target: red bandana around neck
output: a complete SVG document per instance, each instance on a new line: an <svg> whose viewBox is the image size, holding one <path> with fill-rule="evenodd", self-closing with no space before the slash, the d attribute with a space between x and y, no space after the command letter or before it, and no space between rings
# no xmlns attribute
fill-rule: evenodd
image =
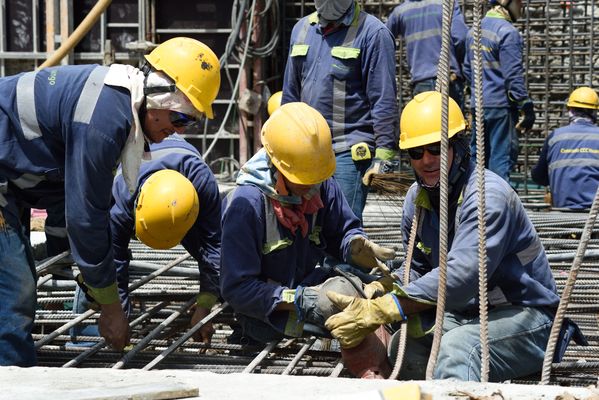
<svg viewBox="0 0 599 400"><path fill-rule="evenodd" d="M317 191L310 199L302 198L302 203L298 205L296 204L286 204L272 198L270 198L277 220L284 226L289 229L294 236L298 227L300 228L302 236L305 238L308 232L308 222L305 215L312 215L318 211L323 205L320 195ZM284 180L280 174L279 175L275 187L276 191L280 194L285 196L290 195L285 185Z"/></svg>

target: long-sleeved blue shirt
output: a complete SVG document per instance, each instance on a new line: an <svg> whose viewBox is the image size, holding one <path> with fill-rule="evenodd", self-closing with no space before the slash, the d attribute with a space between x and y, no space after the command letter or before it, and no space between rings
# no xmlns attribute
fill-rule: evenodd
<svg viewBox="0 0 599 400"><path fill-rule="evenodd" d="M515 191L499 176L487 170L485 174L485 185L487 248L487 265L489 300L492 305L510 304L537 307L556 307L559 301L554 280L542 244ZM462 191L461 202L456 205L458 212L449 217L448 238L446 308L455 311L476 310L478 302L478 195L474 166L471 162L467 175L467 179ZM405 200L402 221L402 231L406 250L416 204L422 206L412 264L412 273L416 278L402 288L410 297L436 302L439 274L438 264L439 248L439 212L433 210L426 191L422 190L418 196L418 187L415 183L409 190Z"/></svg>
<svg viewBox="0 0 599 400"><path fill-rule="evenodd" d="M66 222L72 254L88 284L94 289L111 288L103 300L109 302L117 300L116 281L109 221L113 172L130 131L133 118L130 93L125 89L103 84L108 68L92 65L48 68L0 79L0 181L8 181L8 191L0 199L3 215L15 226L19 204L42 209L64 200L66 209Z"/></svg>
<svg viewBox="0 0 599 400"><path fill-rule="evenodd" d="M553 206L562 208L577 209L591 208L599 183L599 128L589 120L579 119L566 126L557 129L550 133L546 139L541 152L538 163L531 171L532 179L538 184L550 186Z"/></svg>
<svg viewBox="0 0 599 400"><path fill-rule="evenodd" d="M281 301L281 296L284 289L289 288L293 289L300 285L309 286L322 283L328 276L323 276L323 268L315 268L317 264L327 254L341 260L347 260L350 252L349 245L350 239L356 235L364 235L360 222L351 210L334 178L330 178L321 184L320 194L324 207L318 211L314 222L311 215L306 215L309 224L308 235L304 238L299 231L294 235L277 221L278 233L289 241L288 246L265 253L267 215L265 211L265 196L258 187L251 185L238 186L230 197L223 203L221 273L221 295L237 312L264 321L283 332L288 312L273 310Z"/></svg>
<svg viewBox="0 0 599 400"><path fill-rule="evenodd" d="M200 272L200 291L214 294L218 297L219 289L220 249L221 229L220 225L221 207L218 185L213 174L196 149L177 134L173 134L162 141L163 142L150 145L150 155L151 159L142 161L138 178L136 191L131 195L120 172L115 178L113 189L114 204L111 210L111 227L113 235L114 256L117 266L128 266L129 261L128 252L128 245L135 228L135 203L142 185L153 173L165 169L176 170L189 179L197 191L200 205L197 220L181 241L182 246L197 260Z"/></svg>
<svg viewBox="0 0 599 400"><path fill-rule="evenodd" d="M511 105L508 93L512 101L519 103L525 100L529 97L525 84L523 62L522 63L523 43L522 39L516 28L500 14L491 10L486 15L481 22L482 35L481 39L483 70L483 107L507 107ZM473 72L473 42L472 31L470 31L467 38L467 47L463 70L466 79L470 82L472 95L471 104L474 109L476 103Z"/></svg>
<svg viewBox="0 0 599 400"><path fill-rule="evenodd" d="M291 36L289 53L284 78L282 104L301 101L313 107L323 115L331 128L335 153L347 151L356 143L365 142L371 149L382 148L396 150L398 145L398 116L395 62L395 45L392 35L380 20L363 12L356 3L348 12L341 26L325 33L319 23L316 13L303 18L294 26Z"/></svg>
<svg viewBox="0 0 599 400"><path fill-rule="evenodd" d="M394 8L389 17L386 24L395 37L401 36L405 42L408 64L410 69L411 81L414 83L429 79L436 78L442 42L442 0L408 0ZM465 22L457 1L454 1L454 8L451 26L450 68L459 78L463 78L461 67L464 57L466 37L468 32L468 28Z"/></svg>

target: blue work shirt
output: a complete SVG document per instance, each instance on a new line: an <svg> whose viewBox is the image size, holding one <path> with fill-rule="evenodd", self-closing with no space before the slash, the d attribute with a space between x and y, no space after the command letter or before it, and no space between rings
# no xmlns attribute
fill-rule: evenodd
<svg viewBox="0 0 599 400"><path fill-rule="evenodd" d="M509 304L534 307L556 307L559 302L555 284L543 246L516 193L507 182L491 171L485 170L485 179L487 267L489 302L493 305ZM474 164L472 162L466 172L466 182L459 198L448 221L448 236L446 310L475 312L478 308L478 192ZM415 183L409 190L405 198L402 220L403 248L408 249L408 241L416 204L423 206L418 227L412 263L412 276L416 278L402 289L412 298L436 302L439 277L438 261L439 257L439 213L432 208L427 192L422 189L418 195L418 187Z"/></svg>
<svg viewBox="0 0 599 400"><path fill-rule="evenodd" d="M300 285L309 286L320 284L328 278L328 272L316 267L325 255L330 255L339 260L348 260L350 251L349 244L351 238L356 235L365 236L360 222L351 210L334 178L329 178L320 186L320 194L324 207L318 210L316 217L306 214L308 225L308 234L304 238L298 230L294 236L290 230L276 221L276 226L281 239L279 245L268 250L266 233L268 220L265 208L265 196L257 186L249 185L238 186L230 197L223 203L221 273L221 295L237 312L268 323L282 332L289 313L285 311L275 311L275 307L280 303L283 290L287 288L294 289Z"/></svg>
<svg viewBox="0 0 599 400"><path fill-rule="evenodd" d="M541 185L550 186L553 206L562 208L577 209L591 208L599 183L599 127L589 120L580 118L568 125L557 129L550 133L545 141L537 165L531 170L532 180Z"/></svg>
<svg viewBox="0 0 599 400"><path fill-rule="evenodd" d="M481 39L483 71L483 107L512 107L512 102L520 103L529 98L525 84L523 62L522 63L523 43L522 39L516 28L500 14L491 9L481 21L482 34ZM476 103L473 71L474 47L471 29L467 38L467 47L463 70L465 77L471 84L471 104L474 109Z"/></svg>
<svg viewBox="0 0 599 400"><path fill-rule="evenodd" d="M126 89L105 85L103 81L109 68L93 65L82 65L47 68L0 79L0 181L8 181L7 191L0 199L3 214L11 225L18 226L18 208L22 206L44 208L65 201L67 228L72 254L88 285L96 289L106 289L110 292L101 294L106 302L117 301L116 281L110 224L111 189L114 171L131 128L133 118L130 93Z"/></svg>
<svg viewBox="0 0 599 400"><path fill-rule="evenodd" d="M113 241L115 261L118 267L124 266L127 268L129 263L128 244L135 230L135 204L142 185L154 172L166 169L177 171L190 180L198 193L199 203L199 212L196 221L181 241L181 245L197 260L200 273L200 291L214 294L218 297L219 291L220 248L221 230L220 224L221 210L221 203L218 186L215 177L200 155L196 148L187 142L179 135L173 134L159 143L151 144L150 149L150 159L143 159L137 181L137 189L131 195L120 171L115 178L113 189L114 204L111 210L111 227L113 234Z"/></svg>
<svg viewBox="0 0 599 400"><path fill-rule="evenodd" d="M395 37L402 37L405 43L408 63L410 70L412 84L425 80L436 78L442 43L442 0L408 0L394 8L389 17L386 24ZM450 69L459 78L463 77L461 67L464 58L466 37L468 32L468 28L464 21L463 15L457 1L454 1L454 8L451 26Z"/></svg>
<svg viewBox="0 0 599 400"><path fill-rule="evenodd" d="M347 13L340 26L324 33L315 13L301 19L293 28L290 43L290 50L284 77L282 104L301 101L313 107L322 114L331 128L335 153L347 151L356 143L365 142L371 149L380 148L396 150L398 146L398 116L395 62L395 46L393 36L380 20L360 10L359 5L354 4Z"/></svg>

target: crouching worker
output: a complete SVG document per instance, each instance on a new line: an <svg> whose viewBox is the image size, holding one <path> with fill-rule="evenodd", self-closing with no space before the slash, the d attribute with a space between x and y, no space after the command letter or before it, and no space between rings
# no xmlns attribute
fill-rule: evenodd
<svg viewBox="0 0 599 400"><path fill-rule="evenodd" d="M353 298L329 292L330 300L345 310L327 319L326 326L343 346L350 348L359 344L363 338L382 324L407 320L410 335L400 375L401 379L424 379L432 338L432 326L422 326L426 311L432 312L437 300L439 245L441 95L437 92L423 92L406 105L401 117L400 148L407 149L417 181L407 193L403 209L402 228L404 247L407 253L409 233L413 224L418 223L409 283L384 278L365 287L365 291L372 299ZM486 169L485 180L487 253L489 311L490 381L503 381L540 371L555 311L559 301L556 288L542 244L515 191L498 175ZM478 198L475 168L469 157L467 142L461 137L465 125L463 116L457 104L449 98L449 200L446 308L439 354L434 374L435 379L480 380L480 325L478 311L478 233L477 218ZM391 358L395 357L399 335L395 334L389 351ZM420 209L420 218L414 219L415 209Z"/></svg>
<svg viewBox="0 0 599 400"><path fill-rule="evenodd" d="M156 249L169 249L180 243L197 261L200 273L200 289L195 310L191 322L192 326L207 316L219 297L220 227L221 204L217 182L213 174L196 149L176 133L161 142L150 146L150 158L142 163L137 181L137 189L131 194L119 169L113 187L114 204L111 210L111 228L119 294L124 311L129 314L131 308L128 291L129 279L128 269L130 260L128 246L133 235L149 247ZM196 334L193 339L209 344L214 331L212 324L207 323ZM74 304L74 313L84 313L88 304L80 293ZM74 330L72 334L90 335L89 331Z"/></svg>
<svg viewBox="0 0 599 400"><path fill-rule="evenodd" d="M330 130L321 113L304 103L295 102L283 105L273 113L264 125L261 134L262 148L243 166L235 189L223 203L221 273L221 294L237 313L244 336L262 342L306 335L328 336L323 322L337 310L327 299L326 291L339 290L354 297L362 291L362 283L355 276L333 277L330 268L316 266L327 255L369 271L377 266L378 261L394 258L394 250L380 247L366 238L359 219L354 215L333 176L336 167Z"/></svg>

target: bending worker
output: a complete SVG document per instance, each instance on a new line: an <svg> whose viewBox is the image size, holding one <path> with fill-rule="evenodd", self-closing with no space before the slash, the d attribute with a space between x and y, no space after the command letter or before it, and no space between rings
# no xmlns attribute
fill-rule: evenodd
<svg viewBox="0 0 599 400"><path fill-rule="evenodd" d="M156 249L169 249L180 243L197 261L200 273L200 288L191 322L192 326L207 316L219 297L220 242L221 232L220 224L221 204L218 185L213 174L196 149L177 134L173 134L160 143L151 145L148 159L143 161L137 181L137 189L131 194L119 169L113 187L114 204L111 210L111 228L119 294L123 308L128 316L131 309L128 288L130 259L128 249L130 238L134 235L147 246ZM209 344L214 331L212 324L208 322L194 335L194 340ZM74 311L81 314L88 306L79 294L74 305Z"/></svg>
<svg viewBox="0 0 599 400"><path fill-rule="evenodd" d="M485 166L509 182L510 171L517 162L519 147L518 133L524 133L533 127L535 120L534 107L526 88L522 58L523 48L522 39L518 31L513 25L522 14L522 0L490 0L491 8L481 22L482 70L484 123L485 137ZM473 71L474 48L472 30L468 33L464 70L465 77L471 84L471 99L472 115L475 115L476 104ZM476 155L475 131L476 125L474 120L471 147L472 154ZM518 122L518 111L523 117Z"/></svg>
<svg viewBox="0 0 599 400"><path fill-rule="evenodd" d="M331 130L336 158L336 170L334 175L351 208L360 220L367 199L368 189L373 173L392 172L394 158L397 152L397 98L394 39L381 21L363 11L356 0L315 0L316 11L297 22L292 31L290 42L290 51L284 76L282 104L293 102L303 102L315 108L324 116Z"/></svg>
<svg viewBox="0 0 599 400"><path fill-rule="evenodd" d="M596 124L599 105L599 97L591 87L580 87L572 92L567 103L569 125L557 129L548 135L541 151L538 163L531 171L532 179L537 183L545 186L549 185L551 190L552 205L559 208L578 209L590 208L594 199L599 183L599 128Z"/></svg>
<svg viewBox="0 0 599 400"><path fill-rule="evenodd" d="M412 224L418 223L409 283L385 278L367 285L365 292L374 299L368 300L348 297L329 292L330 299L345 311L328 318L326 326L345 348L357 345L364 336L382 324L407 320L412 337L406 347L406 364L400 373L403 379L423 379L432 340L430 327L423 324L425 311L434 309L437 298L439 246L441 94L437 92L423 92L408 103L401 114L401 148L408 151L416 178L405 199L402 221L402 230L406 252ZM488 315L490 352L490 381L502 381L536 372L541 368L555 310L559 301L556 288L542 244L515 191L497 175L487 170L485 180L488 285L490 306ZM446 307L440 350L434 376L438 379L480 380L480 368L478 298L478 195L474 164L470 160L467 143L462 137L465 121L457 104L449 98L449 199ZM398 334L393 337L391 348L397 346ZM417 221L413 218L418 207L421 214Z"/></svg>
<svg viewBox="0 0 599 400"><path fill-rule="evenodd" d="M442 42L442 33L443 7L441 1L433 0L408 0L395 7L389 16L386 25L395 37L400 37L404 39L407 55L406 60L410 69L411 81L414 96L422 92L435 90L437 74ZM464 17L456 0L454 0L454 8L451 23L451 44L449 48L451 78L449 88L450 95L462 108L464 93L464 81L462 73L462 65L464 58L466 37L468 32L468 28L464 21Z"/></svg>
<svg viewBox="0 0 599 400"><path fill-rule="evenodd" d="M190 38L174 38L162 44L146 57L148 63L142 71L130 66L116 64L109 67L90 65L53 67L0 79L0 232L0 321L0 365L32 366L37 362L31 333L36 305L36 275L30 247L19 222L20 210L24 207L44 208L59 201L65 201L66 223L72 254L94 299L101 305L99 329L106 342L120 351L128 341L128 323L119 302L110 229L110 212L113 171L121 159L124 178L130 189L134 189L145 142L159 142L172 133L183 130L185 124L198 119L203 114L212 117L211 105L217 95L220 79L218 59L206 45ZM162 101L166 92L170 101Z"/></svg>
<svg viewBox="0 0 599 400"><path fill-rule="evenodd" d="M304 103L288 103L280 107L264 124L261 135L263 147L242 168L235 189L223 203L221 269L221 295L237 312L244 336L262 342L309 334L328 335L323 329L326 318L337 310L332 308L325 294L326 290L339 290L356 295L362 287L360 281L353 276L334 277L330 268L317 266L326 254L367 270L377 267L379 261L394 258L394 250L380 247L367 239L359 221L351 210L332 175L336 167L329 127L319 112Z"/></svg>

